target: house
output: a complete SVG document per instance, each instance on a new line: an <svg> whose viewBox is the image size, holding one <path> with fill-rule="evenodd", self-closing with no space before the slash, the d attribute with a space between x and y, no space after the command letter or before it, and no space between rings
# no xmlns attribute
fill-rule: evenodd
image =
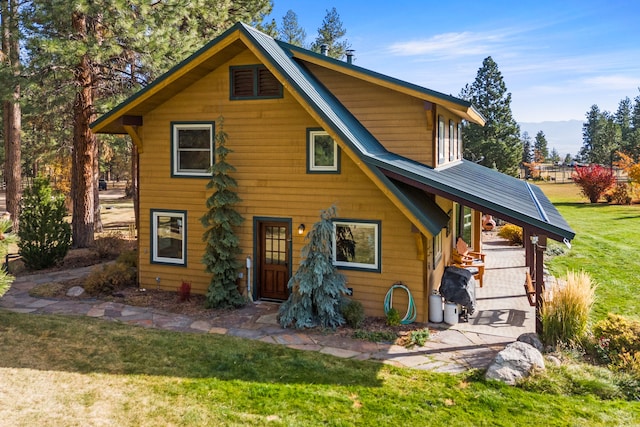
<svg viewBox="0 0 640 427"><path fill-rule="evenodd" d="M449 264L456 235L464 235L473 248L480 249L481 214L490 214L523 227L526 235L540 239L571 240L575 234L538 187L462 159L461 129L463 120L483 125L484 117L466 101L396 79L276 40L240 22L92 124L95 133L130 134L139 152L139 285L175 290L184 279L191 282L193 292L205 293L210 280L200 261L204 248L200 221L209 192L205 187L210 177L207 170L214 160L214 139L217 117L224 117L224 130L228 135L227 147L233 150L226 160L238 170L234 174L242 201L236 208L246 219L237 232L250 266L241 279L249 278L254 300L286 300L288 280L299 264L305 237L323 209L336 205L334 247L340 248L347 238L356 245L353 253L334 250L334 263L346 276L354 298L362 302L368 315L382 316L385 293L399 280L409 288L416 305L417 321L427 321L429 291L437 289L445 266ZM399 306L407 295L397 295Z"/></svg>

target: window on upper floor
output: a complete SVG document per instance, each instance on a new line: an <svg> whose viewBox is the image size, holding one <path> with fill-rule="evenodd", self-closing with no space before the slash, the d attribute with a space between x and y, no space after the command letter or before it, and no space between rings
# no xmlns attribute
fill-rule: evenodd
<svg viewBox="0 0 640 427"><path fill-rule="evenodd" d="M264 65L251 65L247 66L230 67L230 99L234 100L243 99L283 98L283 87L273 74Z"/></svg>
<svg viewBox="0 0 640 427"><path fill-rule="evenodd" d="M178 265L186 266L186 211L179 211L151 210L151 224L152 228L151 233L151 262L156 263Z"/></svg>
<svg viewBox="0 0 640 427"><path fill-rule="evenodd" d="M321 129L307 129L307 173L340 173L340 150L335 141L328 133Z"/></svg>
<svg viewBox="0 0 640 427"><path fill-rule="evenodd" d="M438 120L438 165L443 164L445 160L445 122L443 117L439 115Z"/></svg>
<svg viewBox="0 0 640 427"><path fill-rule="evenodd" d="M455 147L456 143L455 136L455 125L454 121L450 120L449 121L449 132L448 136L449 142L449 161L452 161L456 159L455 154Z"/></svg>
<svg viewBox="0 0 640 427"><path fill-rule="evenodd" d="M462 159L463 157L462 131L463 127L462 123L458 123L457 128L457 133L456 158L458 159Z"/></svg>
<svg viewBox="0 0 640 427"><path fill-rule="evenodd" d="M171 140L172 150L172 176L199 177L209 176L209 169L212 165L214 161L214 122L190 122L186 123L178 122L171 122L172 134Z"/></svg>

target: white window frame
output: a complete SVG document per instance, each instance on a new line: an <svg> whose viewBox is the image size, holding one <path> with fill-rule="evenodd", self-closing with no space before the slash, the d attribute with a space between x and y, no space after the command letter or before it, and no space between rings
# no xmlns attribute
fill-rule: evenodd
<svg viewBox="0 0 640 427"><path fill-rule="evenodd" d="M444 163L445 159L445 122L443 116L438 116L438 164Z"/></svg>
<svg viewBox="0 0 640 427"><path fill-rule="evenodd" d="M448 137L449 141L449 161L451 161L455 160L455 143L456 145L455 136L455 123L453 120L449 120L449 133Z"/></svg>
<svg viewBox="0 0 640 427"><path fill-rule="evenodd" d="M457 136L456 155L456 159L461 159L463 158L463 154L462 133L463 125L461 122L457 124Z"/></svg>
<svg viewBox="0 0 640 427"><path fill-rule="evenodd" d="M326 131L315 129L307 129L308 141L308 172L313 173L339 173L340 169L340 159L339 148L335 140L333 140L333 165L324 165L320 166L315 164L315 138L319 136L330 136Z"/></svg>
<svg viewBox="0 0 640 427"><path fill-rule="evenodd" d="M433 237L433 268L436 268L438 264L442 257L442 253L443 239L442 232L439 233L439 234Z"/></svg>
<svg viewBox="0 0 640 427"><path fill-rule="evenodd" d="M214 122L172 122L172 176L189 177L210 177L209 169L214 163L215 154L214 135ZM209 152L209 166L205 169L180 169L180 158L179 154L182 152L195 151L207 151L203 148L179 149L179 130L209 130L210 139Z"/></svg>
<svg viewBox="0 0 640 427"><path fill-rule="evenodd" d="M372 271L381 272L381 261L380 254L381 248L380 231L381 225L380 221L350 220L337 219L333 221L332 246L332 261L335 266L342 269L348 269ZM368 263L349 261L337 260L337 226L344 226L369 230L373 237L374 263Z"/></svg>
<svg viewBox="0 0 640 427"><path fill-rule="evenodd" d="M187 234L186 211L155 210L151 210L151 262L155 263L177 265L181 265L186 266L186 246ZM181 248L181 258L165 257L159 255L159 232L158 221L159 217L166 217L177 218L180 222Z"/></svg>

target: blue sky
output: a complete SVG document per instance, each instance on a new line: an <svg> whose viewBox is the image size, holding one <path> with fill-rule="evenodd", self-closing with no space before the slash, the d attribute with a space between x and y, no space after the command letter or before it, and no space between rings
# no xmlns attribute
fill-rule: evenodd
<svg viewBox="0 0 640 427"><path fill-rule="evenodd" d="M306 30L308 43L314 40L327 10L335 6L347 31L346 38L355 50L354 64L457 97L464 86L473 82L484 58L491 56L496 61L512 98L512 112L517 122L583 120L591 105L596 104L603 110L615 112L621 99L628 97L633 100L640 92L640 1L547 0L531 1L413 1L347 0L339 1L274 0L274 9L270 16L279 24L289 8L297 14L300 26Z"/></svg>

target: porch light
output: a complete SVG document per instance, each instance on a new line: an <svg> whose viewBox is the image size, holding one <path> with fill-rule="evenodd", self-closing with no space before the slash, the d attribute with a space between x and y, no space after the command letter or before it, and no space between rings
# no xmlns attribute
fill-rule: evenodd
<svg viewBox="0 0 640 427"><path fill-rule="evenodd" d="M300 224L298 228L298 234L300 235L304 234L305 229L305 225L304 224Z"/></svg>

